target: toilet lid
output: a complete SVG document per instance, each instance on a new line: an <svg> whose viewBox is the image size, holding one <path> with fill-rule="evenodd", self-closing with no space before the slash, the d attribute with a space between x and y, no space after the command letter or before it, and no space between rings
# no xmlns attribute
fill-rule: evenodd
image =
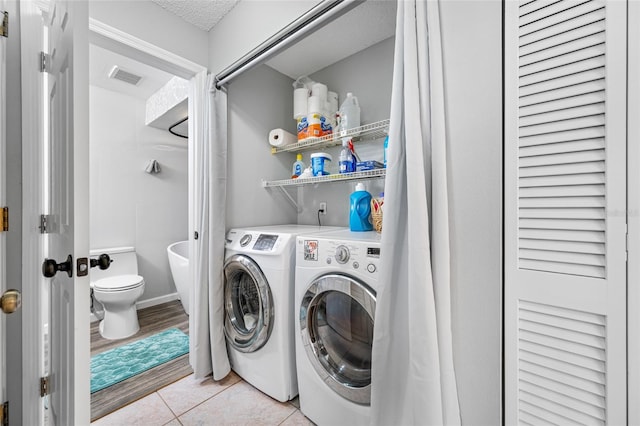
<svg viewBox="0 0 640 426"><path fill-rule="evenodd" d="M138 287L144 284L144 278L138 275L122 275L100 279L94 282L94 289L105 291L122 291Z"/></svg>

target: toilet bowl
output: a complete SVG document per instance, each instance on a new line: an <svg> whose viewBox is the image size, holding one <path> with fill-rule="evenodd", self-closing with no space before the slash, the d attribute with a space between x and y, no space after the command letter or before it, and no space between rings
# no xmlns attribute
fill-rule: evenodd
<svg viewBox="0 0 640 426"><path fill-rule="evenodd" d="M107 269L101 270L94 268L90 271L90 282L94 299L104 307L104 317L99 324L99 331L102 337L113 340L126 338L138 332L139 326L136 308L136 301L144 294L145 284L143 277L138 274L137 256L134 247L118 247L102 249L91 250L91 257L106 253L112 261Z"/></svg>
<svg viewBox="0 0 640 426"><path fill-rule="evenodd" d="M94 293L94 298L104 306L104 317L99 326L99 331L102 337L109 339L120 339L128 337L136 333L139 329L139 325L136 308L136 302L143 293L145 283L143 277L136 275L120 275L101 279L91 283Z"/></svg>

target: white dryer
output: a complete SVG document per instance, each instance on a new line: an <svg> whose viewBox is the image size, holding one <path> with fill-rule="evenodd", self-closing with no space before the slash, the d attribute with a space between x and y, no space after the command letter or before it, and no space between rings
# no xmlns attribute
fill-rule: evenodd
<svg viewBox="0 0 640 426"><path fill-rule="evenodd" d="M226 236L224 274L225 331L228 353L232 368L239 376L263 392L280 401L287 401L298 395L295 363L293 305L295 266L295 244L297 235L310 232L319 233L338 228L295 225L279 225L229 230Z"/></svg>
<svg viewBox="0 0 640 426"><path fill-rule="evenodd" d="M378 274L380 251L380 235L374 232L352 232L344 230L322 234L298 236L296 247L296 287L295 291L296 323L296 358L300 404L302 413L318 425L344 424L349 425L370 424L371 366L373 334L377 292L379 288Z"/></svg>

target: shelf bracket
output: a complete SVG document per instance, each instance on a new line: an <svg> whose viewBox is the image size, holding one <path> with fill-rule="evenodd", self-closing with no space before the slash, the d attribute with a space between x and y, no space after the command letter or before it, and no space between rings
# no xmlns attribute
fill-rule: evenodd
<svg viewBox="0 0 640 426"><path fill-rule="evenodd" d="M284 186L278 185L276 186L270 186L273 187L278 188L289 202L296 210L297 213L301 213L303 209L302 208L297 202L289 193L285 188ZM267 187L266 183L267 182L263 181L263 187Z"/></svg>
<svg viewBox="0 0 640 426"><path fill-rule="evenodd" d="M302 208L283 186L278 186L278 187L296 210L297 214L302 212Z"/></svg>

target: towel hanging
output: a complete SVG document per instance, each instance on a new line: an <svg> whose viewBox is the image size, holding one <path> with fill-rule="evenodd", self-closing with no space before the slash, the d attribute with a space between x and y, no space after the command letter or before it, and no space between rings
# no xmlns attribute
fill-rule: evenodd
<svg viewBox="0 0 640 426"><path fill-rule="evenodd" d="M152 174L156 174L160 172L160 166L157 160L153 159L154 160L150 160L144 170L147 173Z"/></svg>

